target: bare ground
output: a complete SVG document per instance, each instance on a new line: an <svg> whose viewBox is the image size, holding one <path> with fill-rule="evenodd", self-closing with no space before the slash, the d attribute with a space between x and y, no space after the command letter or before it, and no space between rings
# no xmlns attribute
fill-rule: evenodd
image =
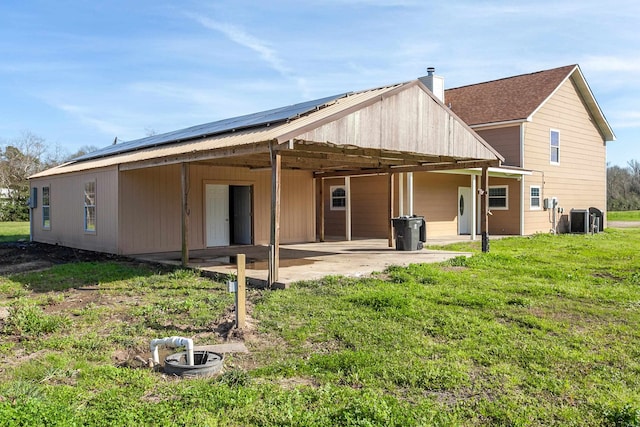
<svg viewBox="0 0 640 427"><path fill-rule="evenodd" d="M122 260L127 260L129 259L114 255L70 248L62 246L33 242L12 242L10 243L0 243L0 275L8 275L25 272L41 270L48 268L54 265L75 262L107 261Z"/></svg>
<svg viewBox="0 0 640 427"><path fill-rule="evenodd" d="M110 261L139 263L129 258L114 255L34 242L14 242L10 243L0 243L0 276L9 276L14 274L44 270L56 265L77 262L106 262ZM247 308L247 323L244 329L235 329L235 316L234 307L229 307L225 312L208 331L201 331L192 336L197 345L202 345L229 342L244 342L253 350L274 346L270 340L257 332L256 323L252 316L254 301L262 291L255 290L248 295ZM74 310L80 310L90 305L112 307L124 303L122 296L103 295L98 292L88 292L96 289L83 288L79 289L72 288L64 291L65 297L63 301L54 301L43 309L48 312L70 313ZM142 367L135 360L147 360L151 355L148 349L132 348L113 352L112 359L119 366ZM226 367L246 369L258 364L254 354L237 354ZM8 366L18 364L45 351L25 355L19 349L10 360L3 360ZM9 314L7 307L0 307L0 327ZM21 337L5 335L5 339L19 342ZM127 319L124 318L119 320L126 323ZM114 313L117 318L117 309Z"/></svg>

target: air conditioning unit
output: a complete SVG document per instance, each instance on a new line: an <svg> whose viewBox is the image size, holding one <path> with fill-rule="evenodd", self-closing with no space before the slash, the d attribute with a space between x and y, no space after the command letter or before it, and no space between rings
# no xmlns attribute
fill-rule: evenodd
<svg viewBox="0 0 640 427"><path fill-rule="evenodd" d="M585 209L571 209L570 214L570 233L588 233L590 230L590 215L589 210Z"/></svg>

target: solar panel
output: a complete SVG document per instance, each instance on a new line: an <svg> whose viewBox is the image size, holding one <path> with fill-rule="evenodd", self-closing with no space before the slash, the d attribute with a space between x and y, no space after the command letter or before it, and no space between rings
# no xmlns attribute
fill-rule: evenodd
<svg viewBox="0 0 640 427"><path fill-rule="evenodd" d="M271 124L285 122L310 112L347 95L347 93L332 96L278 108L194 126L183 129L130 141L111 145L73 159L73 161L81 161L114 155L156 146L197 138L221 134L232 131Z"/></svg>

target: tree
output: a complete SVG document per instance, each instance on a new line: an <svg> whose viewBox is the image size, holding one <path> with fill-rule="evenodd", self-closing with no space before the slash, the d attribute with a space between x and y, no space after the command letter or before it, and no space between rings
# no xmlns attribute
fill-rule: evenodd
<svg viewBox="0 0 640 427"><path fill-rule="evenodd" d="M0 206L0 219L4 221L24 221L29 219L29 213L27 202L30 193L28 177L44 169L47 165L43 161L43 157L46 152L45 139L25 130L20 137L13 140L0 149L0 188L3 192L3 200Z"/></svg>
<svg viewBox="0 0 640 427"><path fill-rule="evenodd" d="M632 160L627 163L628 167L624 168L619 166L609 166L607 170L607 210L640 210L640 161Z"/></svg>

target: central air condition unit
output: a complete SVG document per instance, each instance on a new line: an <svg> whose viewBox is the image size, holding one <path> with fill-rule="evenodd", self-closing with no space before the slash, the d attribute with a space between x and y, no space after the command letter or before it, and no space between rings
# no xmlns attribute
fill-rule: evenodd
<svg viewBox="0 0 640 427"><path fill-rule="evenodd" d="M588 233L590 228L589 226L590 222L589 223L590 214L587 209L571 209L570 214L570 233Z"/></svg>

